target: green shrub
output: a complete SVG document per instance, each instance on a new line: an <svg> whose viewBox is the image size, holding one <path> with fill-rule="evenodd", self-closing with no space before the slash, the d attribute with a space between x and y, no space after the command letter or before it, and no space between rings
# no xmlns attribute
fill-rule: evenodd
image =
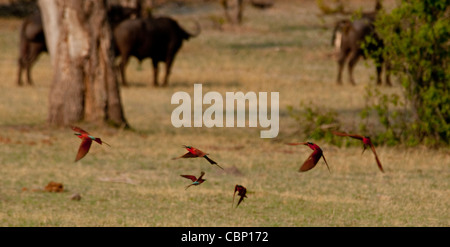
<svg viewBox="0 0 450 247"><path fill-rule="evenodd" d="M415 137L410 135L409 136L408 126L412 124L410 115L411 113L405 101L397 94L383 94L377 87L367 86L365 95L366 103L365 108L360 113L360 117L362 121L359 127L361 133L366 133L370 135L373 142L379 144L385 144L390 146L399 144L407 141L411 144L413 143L418 144L417 140L408 140ZM375 117L381 125L383 129L377 129L373 126L369 126L369 121L373 116L375 114Z"/></svg>
<svg viewBox="0 0 450 247"><path fill-rule="evenodd" d="M287 109L289 116L293 118L298 124L298 130L303 138L315 140L323 140L329 143L340 146L342 145L342 139L332 134L329 130L334 130L338 129L341 125L337 118L338 114L334 111L321 108L317 107L312 107L310 102L307 107L302 101L300 104L300 109L295 109L291 106L288 106Z"/></svg>
<svg viewBox="0 0 450 247"><path fill-rule="evenodd" d="M411 144L420 142L428 145L449 144L450 136L450 101L449 86L450 82L449 49L450 24L449 17L450 9L448 0L403 0L397 8L393 9L391 13L382 13L377 17L376 26L377 31L383 40L385 46L383 52L387 61L389 61L393 74L398 77L404 89L405 98L410 102L412 114L411 124L404 126L408 135L414 136L407 141ZM389 124L386 118L380 118L383 125ZM383 107L383 101L379 107Z"/></svg>

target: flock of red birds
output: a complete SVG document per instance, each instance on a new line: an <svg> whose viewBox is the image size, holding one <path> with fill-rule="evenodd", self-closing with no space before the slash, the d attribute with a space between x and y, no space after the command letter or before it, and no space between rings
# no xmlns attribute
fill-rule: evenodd
<svg viewBox="0 0 450 247"><path fill-rule="evenodd" d="M309 142L303 142L301 143L288 143L288 145L306 145L311 148L313 152L303 164L300 168L298 172L304 172L309 170L315 167L321 157L327 166L328 170L330 171L329 167L322 150L319 146L313 143ZM370 147L375 157L376 162L380 171L384 173L382 165L379 159L374 146L370 138L371 137L354 134L349 134L341 132L333 131L332 134L339 136L349 137L363 141L363 153L369 147Z"/></svg>
<svg viewBox="0 0 450 247"><path fill-rule="evenodd" d="M111 146L99 138L91 135L86 131L79 127L73 126L72 129L76 132L75 135L79 137L82 141L79 147L77 155L74 162L76 162L86 156L90 149L92 142L94 141L101 145L104 144ZM179 157L174 158L172 159L189 158L195 158L199 157L204 158L212 165L216 165L223 170L223 168L214 161L207 156L208 154L194 147L182 145L189 151L187 153ZM207 179L202 179L206 172L202 171L200 176L198 178L193 175L180 175L180 176L191 180L193 182L184 189L187 189L192 185L196 186L202 184ZM246 196L247 191L245 187L241 185L235 185L235 188L233 198L233 205L236 192L238 192L238 196L241 196L236 206L237 207L243 200Z"/></svg>
<svg viewBox="0 0 450 247"><path fill-rule="evenodd" d="M206 159L211 165L216 165L223 170L223 168L217 164L218 163L212 160L207 156L208 154L194 147L182 145L189 151L187 153L179 157L174 158L172 159L187 158L193 158L202 157ZM237 192L238 192L238 196L240 196L240 198L236 206L237 207L243 201L244 197L247 197L246 194L247 191L245 187L237 184L235 187L233 198L233 204L231 205L234 205L234 200L236 193ZM193 185L197 186L207 180L202 178L205 174L206 173L202 171L200 176L198 178L192 175L180 175L183 177L189 179L193 181L193 183L187 186L186 189Z"/></svg>
<svg viewBox="0 0 450 247"><path fill-rule="evenodd" d="M311 142L303 142L301 143L286 143L289 145L305 145L312 149L313 151L309 157L305 161L299 169L299 172L305 172L315 167L320 159L322 157L330 173L330 169L324 155L322 150L318 145ZM101 145L102 144L110 145L98 138L91 135L86 131L78 127L71 127L76 132L75 135L79 137L82 141L79 147L75 162L83 158L88 153L92 143L94 141ZM369 147L370 147L375 157L376 162L381 172L384 172L383 168L376 152L374 146L369 137L355 134L348 134L346 133L333 131L332 133L338 136L349 137L363 141L363 153ZM205 158L211 165L215 165L223 170L224 169L206 155L208 154L194 147L182 145L188 152L181 156L174 158L174 160L182 158ZM202 171L199 177L192 175L179 175L192 181L191 185L186 186L186 190L191 186L197 186L203 183L207 179L202 179L206 172ZM237 184L235 186L233 197L233 207L236 193L237 191L240 198L236 206L236 209L246 196L247 190L244 186Z"/></svg>

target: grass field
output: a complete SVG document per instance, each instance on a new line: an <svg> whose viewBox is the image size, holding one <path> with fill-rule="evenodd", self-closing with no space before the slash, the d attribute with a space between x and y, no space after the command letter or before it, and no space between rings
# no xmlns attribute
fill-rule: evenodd
<svg viewBox="0 0 450 247"><path fill-rule="evenodd" d="M88 155L77 163L73 163L80 141L69 128L54 128L46 125L49 92L52 76L49 55L42 55L33 69L34 87L16 87L19 19L0 19L0 106L0 226L280 226L450 226L450 153L448 147L436 150L419 146L413 148L376 146L385 170L384 174L380 172L370 151L361 155L362 147L355 145L341 148L319 142L330 166L331 174L321 159L316 168L301 174L297 169L312 151L306 146L288 146L283 143L310 141L293 134L299 127L287 113L287 106L297 107L301 101L319 107L336 111L342 120L352 130L360 121L358 113L364 106L365 86L374 84L375 70L370 62L360 61L355 70L356 87L349 84L345 72L343 86L335 85L336 65L330 41L334 17L322 17L314 1L278 1L274 8L262 11L247 6L243 26L239 28L224 26L218 29L216 21L222 17L220 6L213 2L179 8L170 6L157 10L157 14L171 15L189 27L194 16L202 24L202 33L184 44L176 59L168 88L151 87L152 70L148 59L139 67L136 60L132 60L127 70L130 87L121 89L125 115L133 130L121 130L80 123L81 127L109 143L111 147L94 143ZM177 91L185 91L192 95L194 83L203 83L203 94L209 91L226 92L280 92L280 133L277 139L259 139L260 128L176 128L171 125L171 114L176 105L170 105L171 96ZM221 170L202 159L170 160L185 153L182 144L194 146L205 151L226 170ZM237 183L248 188L248 196L238 208L232 208L233 190ZM199 175L202 170L206 172L206 183L184 190L190 182L179 174ZM37 192L51 181L63 183L65 191L61 193ZM373 6L354 0L354 9L370 10ZM381 87L382 92L400 92L400 86ZM80 202L69 199L74 192L82 195ZM389 9L393 3L384 1Z"/></svg>

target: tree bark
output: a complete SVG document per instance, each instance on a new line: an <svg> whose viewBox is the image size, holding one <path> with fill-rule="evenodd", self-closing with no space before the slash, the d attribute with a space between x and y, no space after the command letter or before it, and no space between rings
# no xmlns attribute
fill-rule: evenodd
<svg viewBox="0 0 450 247"><path fill-rule="evenodd" d="M50 92L49 103L48 123L52 125L69 125L82 120L98 123L106 122L120 126L128 126L123 112L119 89L113 66L114 57L112 48L112 32L107 20L106 1L92 0L39 0L39 5L42 11L44 30L54 71L53 80Z"/></svg>

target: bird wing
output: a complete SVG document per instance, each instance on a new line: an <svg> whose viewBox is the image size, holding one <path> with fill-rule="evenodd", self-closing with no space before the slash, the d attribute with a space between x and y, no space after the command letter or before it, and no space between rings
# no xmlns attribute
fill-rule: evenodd
<svg viewBox="0 0 450 247"><path fill-rule="evenodd" d="M355 134L349 134L341 132L333 131L331 132L334 134L340 136L346 136L357 139L362 140L363 140L363 136Z"/></svg>
<svg viewBox="0 0 450 247"><path fill-rule="evenodd" d="M244 197L246 197L246 188L242 186L238 188L238 195L241 196L238 202L236 207L238 207L241 202L243 201Z"/></svg>
<svg viewBox="0 0 450 247"><path fill-rule="evenodd" d="M193 147L194 154L198 156L199 157L203 157L207 155L208 154L198 149L194 148Z"/></svg>
<svg viewBox="0 0 450 247"><path fill-rule="evenodd" d="M88 137L84 137L82 140L81 144L80 144L78 152L76 157L75 162L79 160L85 156L89 151L90 147L92 143L92 140Z"/></svg>
<svg viewBox="0 0 450 247"><path fill-rule="evenodd" d="M172 159L187 158L193 158L198 157L198 156L190 152L187 153L179 157L174 158Z"/></svg>
<svg viewBox="0 0 450 247"><path fill-rule="evenodd" d="M301 143L287 143L287 145L304 145L307 143L305 142Z"/></svg>
<svg viewBox="0 0 450 247"><path fill-rule="evenodd" d="M233 198L232 207L234 205L234 201L236 192L238 191L238 187L240 186L236 185L234 191Z"/></svg>
<svg viewBox="0 0 450 247"><path fill-rule="evenodd" d="M197 178L195 176L191 175L179 175L182 177L192 180L193 182L197 181Z"/></svg>
<svg viewBox="0 0 450 247"><path fill-rule="evenodd" d="M205 174L205 172L203 171L201 171L201 174L197 180L201 180L202 178Z"/></svg>
<svg viewBox="0 0 450 247"><path fill-rule="evenodd" d="M82 134L87 134L88 135L90 134L86 131L76 126L72 126L71 128L75 131Z"/></svg>
<svg viewBox="0 0 450 247"><path fill-rule="evenodd" d="M238 202L236 207L238 207L241 202L243 201L244 197L245 196L241 196Z"/></svg>
<svg viewBox="0 0 450 247"><path fill-rule="evenodd" d="M304 172L309 170L315 167L318 162L318 161L322 155L321 156L320 152L314 151L303 164L300 168L299 171L300 172Z"/></svg>
<svg viewBox="0 0 450 247"><path fill-rule="evenodd" d="M375 150L375 148L372 143L371 147L372 151L373 152L378 166L382 173L383 172L384 172L383 168L379 159Z"/></svg>

